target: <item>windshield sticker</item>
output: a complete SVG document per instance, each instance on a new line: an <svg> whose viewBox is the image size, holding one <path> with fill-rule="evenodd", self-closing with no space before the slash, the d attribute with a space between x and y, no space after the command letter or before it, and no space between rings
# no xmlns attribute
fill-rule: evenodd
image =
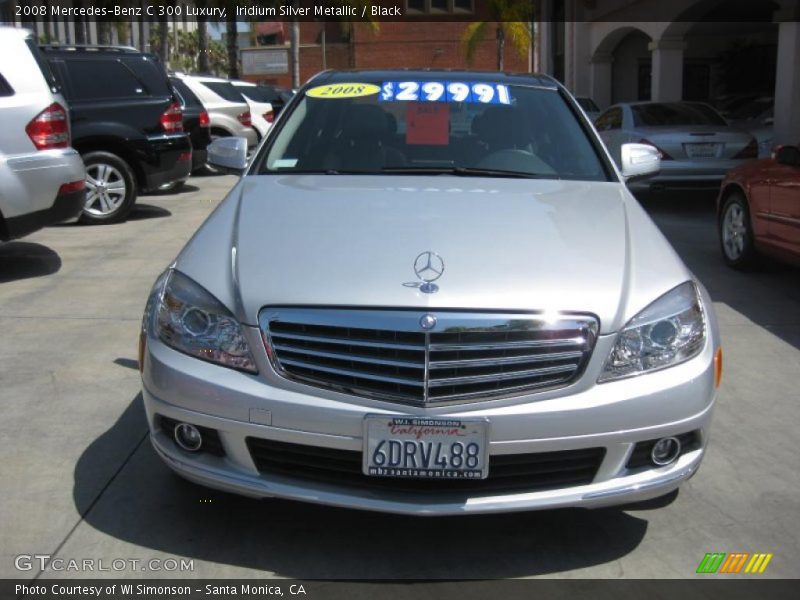
<svg viewBox="0 0 800 600"><path fill-rule="evenodd" d="M446 104L411 103L407 105L406 118L406 145L447 145L449 141L449 122L450 106Z"/></svg>
<svg viewBox="0 0 800 600"><path fill-rule="evenodd" d="M470 83L453 81L449 82L427 81L423 82L409 81L386 81L381 84L379 100L385 102L409 101L414 102L442 102L494 104L511 104L512 100L508 85L477 82Z"/></svg>
<svg viewBox="0 0 800 600"><path fill-rule="evenodd" d="M309 89L305 95L315 98L328 99L342 99L366 96L374 95L381 91L377 85L364 83L338 83L319 86Z"/></svg>
<svg viewBox="0 0 800 600"><path fill-rule="evenodd" d="M293 168L297 165L298 159L288 158L280 159L275 160L273 164L273 168L278 168L276 169L285 168Z"/></svg>

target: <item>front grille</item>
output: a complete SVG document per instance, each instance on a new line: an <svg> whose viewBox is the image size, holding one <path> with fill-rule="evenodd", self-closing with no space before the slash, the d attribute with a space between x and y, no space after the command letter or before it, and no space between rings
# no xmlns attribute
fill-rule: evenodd
<svg viewBox="0 0 800 600"><path fill-rule="evenodd" d="M260 325L265 336L267 351L277 372L290 379L347 393L414 405L431 405L454 402L467 402L502 396L520 395L530 391L566 386L578 379L589 360L598 329L598 320L591 316L558 315L551 319L534 314L511 314L323 309L297 309L267 308L260 313ZM438 319L431 331L422 330L419 319L429 313Z"/></svg>
<svg viewBox="0 0 800 600"><path fill-rule="evenodd" d="M489 476L485 479L424 479L370 477L362 473L362 452L294 444L249 437L245 441L260 473L278 475L309 481L339 485L345 487L419 493L425 492L478 493L520 493L564 488L588 484L592 482L605 454L605 448L593 448L528 454L494 455L489 456Z"/></svg>

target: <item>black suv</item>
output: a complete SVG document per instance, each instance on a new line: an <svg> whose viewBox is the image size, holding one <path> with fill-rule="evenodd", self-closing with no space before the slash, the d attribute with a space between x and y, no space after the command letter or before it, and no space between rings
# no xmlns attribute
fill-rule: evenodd
<svg viewBox="0 0 800 600"><path fill-rule="evenodd" d="M207 146L211 143L210 118L202 103L186 84L178 77L170 77L169 79L177 95L182 107L184 129L190 136L193 149L192 162L192 172L203 169L206 165L207 153ZM177 184L171 189L177 189L181 186Z"/></svg>
<svg viewBox="0 0 800 600"><path fill-rule="evenodd" d="M87 197L81 220L85 222L108 223L123 220L131 210L139 192L153 191L171 186L188 178L192 167L192 149L189 137L183 130L183 118L180 104L157 57L124 47L44 45L43 50L68 102L71 115L72 145L82 154L87 172Z"/></svg>

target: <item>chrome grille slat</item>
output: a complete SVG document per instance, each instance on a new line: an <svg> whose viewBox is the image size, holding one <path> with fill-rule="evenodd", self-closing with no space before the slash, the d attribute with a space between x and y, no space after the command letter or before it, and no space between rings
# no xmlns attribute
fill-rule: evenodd
<svg viewBox="0 0 800 600"><path fill-rule="evenodd" d="M563 365L565 366L552 367L510 372L447 378L431 378L427 385L432 388L455 385L478 383L489 381L502 381L547 375L571 372L577 369L577 365Z"/></svg>
<svg viewBox="0 0 800 600"><path fill-rule="evenodd" d="M412 379L389 377L373 374L369 372L328 367L313 363L287 358L281 360L281 364L292 365L339 375L343 375L351 377L363 378L390 383L395 383L405 385L422 387L424 384L423 380L416 381Z"/></svg>
<svg viewBox="0 0 800 600"><path fill-rule="evenodd" d="M305 341L344 345L355 346L361 346L373 348L397 349L402 350L412 350L425 351L425 345L420 345L397 343L375 342L365 340L351 339L341 339L329 337L322 337L301 335L297 334L278 333L273 336L275 338L285 338Z"/></svg>
<svg viewBox="0 0 800 600"><path fill-rule="evenodd" d="M417 363L408 361L376 358L338 352L329 352L282 344L273 344L274 349L297 354L303 354L346 361L376 364L380 365L419 369L424 369L424 362Z"/></svg>
<svg viewBox="0 0 800 600"><path fill-rule="evenodd" d="M574 338L570 339L540 340L529 342L510 342L491 344L458 344L436 343L430 344L429 349L431 351L476 350L496 350L537 348L549 346L568 345L583 345L586 341Z"/></svg>
<svg viewBox="0 0 800 600"><path fill-rule="evenodd" d="M563 314L545 319L535 313L477 313L446 311L430 311L438 320L433 330L423 331L419 319L428 313L423 311L292 308L267 307L260 312L259 321L271 361L278 375L299 382L348 394L419 406L477 401L524 394L570 385L580 377L591 355L600 325L594 316Z"/></svg>
<svg viewBox="0 0 800 600"><path fill-rule="evenodd" d="M578 359L582 357L583 353L579 351L569 352L546 354L526 355L506 357L475 359L453 360L447 360L439 361L431 359L429 363L429 369L441 369L459 367L470 367L493 366L511 364L521 364L533 362L541 362Z"/></svg>

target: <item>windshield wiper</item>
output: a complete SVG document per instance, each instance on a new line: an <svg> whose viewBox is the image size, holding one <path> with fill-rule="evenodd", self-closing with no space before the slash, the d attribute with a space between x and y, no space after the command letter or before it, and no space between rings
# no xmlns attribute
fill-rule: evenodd
<svg viewBox="0 0 800 600"><path fill-rule="evenodd" d="M397 174L441 174L461 176L489 177L512 178L543 179L560 179L553 174L537 173L496 169L490 169L474 167L384 167L381 172Z"/></svg>

